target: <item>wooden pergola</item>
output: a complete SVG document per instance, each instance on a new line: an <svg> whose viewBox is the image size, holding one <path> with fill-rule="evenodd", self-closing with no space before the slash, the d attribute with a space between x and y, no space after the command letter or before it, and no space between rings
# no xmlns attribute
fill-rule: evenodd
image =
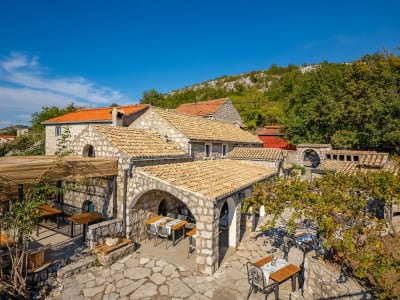
<svg viewBox="0 0 400 300"><path fill-rule="evenodd" d="M118 164L117 159L85 157L69 156L64 157L52 156L12 156L10 157L0 157L0 185L6 186L7 185L30 184L42 176L48 176L55 181L59 180L78 181L88 178L99 177L114 176L118 174Z"/></svg>

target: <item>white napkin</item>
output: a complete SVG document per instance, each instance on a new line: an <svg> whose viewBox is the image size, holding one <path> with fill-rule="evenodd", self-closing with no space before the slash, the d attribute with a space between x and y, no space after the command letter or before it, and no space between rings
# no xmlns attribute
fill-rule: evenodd
<svg viewBox="0 0 400 300"><path fill-rule="evenodd" d="M183 221L179 219L175 219L171 221L164 225L166 228L169 236L171 233L171 228L176 225L180 223L181 222Z"/></svg>

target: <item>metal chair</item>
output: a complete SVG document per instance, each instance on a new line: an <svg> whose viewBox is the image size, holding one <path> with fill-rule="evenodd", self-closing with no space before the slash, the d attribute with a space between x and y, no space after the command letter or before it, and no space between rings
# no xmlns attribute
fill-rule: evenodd
<svg viewBox="0 0 400 300"><path fill-rule="evenodd" d="M255 293L259 292L265 295L265 300L267 300L268 295L274 292L275 294L275 299L278 300L279 298L279 284L271 279L267 282L263 271L258 267L249 261L247 264L247 268L248 282L250 286L249 292L247 298L248 300L253 290Z"/></svg>
<svg viewBox="0 0 400 300"><path fill-rule="evenodd" d="M178 214L177 217L177 219L184 220L182 221L187 221L187 216L185 215Z"/></svg>
<svg viewBox="0 0 400 300"><path fill-rule="evenodd" d="M174 219L176 218L176 214L172 213L167 213L167 217Z"/></svg>
<svg viewBox="0 0 400 300"><path fill-rule="evenodd" d="M146 240L145 239L146 243L149 238L150 241L151 237L157 237L157 229L158 225L153 224L149 224L148 226L147 224Z"/></svg>
<svg viewBox="0 0 400 300"><path fill-rule="evenodd" d="M166 227L167 226L159 226L157 229L157 233L154 246L157 246L157 242L159 237L161 240L164 239L166 240L166 250L168 247L168 239L169 235L168 230Z"/></svg>

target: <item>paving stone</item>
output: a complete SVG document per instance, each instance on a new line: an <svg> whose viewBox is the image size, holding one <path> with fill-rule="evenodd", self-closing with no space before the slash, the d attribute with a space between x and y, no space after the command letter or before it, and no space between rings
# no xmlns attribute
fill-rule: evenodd
<svg viewBox="0 0 400 300"><path fill-rule="evenodd" d="M163 285L159 287L159 294L163 296L166 295L168 295L169 289L167 285Z"/></svg>
<svg viewBox="0 0 400 300"><path fill-rule="evenodd" d="M162 273L164 276L168 276L174 273L176 269L176 267L170 264L167 264L164 268L162 272Z"/></svg>
<svg viewBox="0 0 400 300"><path fill-rule="evenodd" d="M97 294L102 293L104 290L104 286L94 286L96 287L89 288L85 288L83 291L83 295L86 297L93 297Z"/></svg>
<svg viewBox="0 0 400 300"><path fill-rule="evenodd" d="M158 294L157 287L155 284L151 283L147 283L143 285L140 286L132 295L131 293L130 298L131 300L142 299L146 297L150 297L154 296Z"/></svg>
<svg viewBox="0 0 400 300"><path fill-rule="evenodd" d="M184 298L190 296L192 293L193 295L193 290L188 287L184 282L177 278L175 278L167 282L167 284L169 287L169 296L174 297L180 297Z"/></svg>
<svg viewBox="0 0 400 300"><path fill-rule="evenodd" d="M150 280L151 279L155 284L160 285L164 283L166 279L166 277L159 273L155 273L151 276Z"/></svg>
<svg viewBox="0 0 400 300"><path fill-rule="evenodd" d="M138 267L134 268L131 268L124 270L123 275L131 279L136 280L141 279L150 275L151 271L152 270L142 267Z"/></svg>
<svg viewBox="0 0 400 300"><path fill-rule="evenodd" d="M131 280L131 284L127 285L122 288L121 288L119 292L121 297L130 295L131 293L141 287L144 282L147 280L143 279L140 279L142 280L132 281Z"/></svg>

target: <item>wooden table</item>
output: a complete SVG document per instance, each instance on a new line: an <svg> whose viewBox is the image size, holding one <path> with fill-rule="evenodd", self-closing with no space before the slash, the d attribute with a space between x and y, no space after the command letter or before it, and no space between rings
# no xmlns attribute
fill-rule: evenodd
<svg viewBox="0 0 400 300"><path fill-rule="evenodd" d="M2 232L0 234L0 249L6 249L8 244L8 246L12 246L17 243L16 242L15 240L6 234Z"/></svg>
<svg viewBox="0 0 400 300"><path fill-rule="evenodd" d="M291 264L289 264L285 266L270 274L269 277L280 284L290 278L291 278L292 282L292 291L296 291L296 274L301 270L298 266ZM257 267L260 267L272 261L272 256L268 256L254 263Z"/></svg>
<svg viewBox="0 0 400 300"><path fill-rule="evenodd" d="M83 225L83 241L85 241L86 237L85 238L86 232L86 228L88 224L98 220L100 220L104 218L104 216L100 214L90 212L87 212L80 214L69 217L68 220L71 221L71 238L75 237L74 236L74 223L78 224Z"/></svg>
<svg viewBox="0 0 400 300"><path fill-rule="evenodd" d="M36 230L37 230L36 234L38 237L39 233L39 220L38 222L39 217L44 217L54 215L56 215L57 229L59 229L59 221L58 214L62 213L62 211L54 207L47 205L41 205L36 208L39 210L39 214L40 214L38 218L36 218Z"/></svg>
<svg viewBox="0 0 400 300"><path fill-rule="evenodd" d="M157 216L156 216L152 218L147 220L146 223L147 225L151 225L150 224L155 222L162 218L164 218L164 216L159 215Z"/></svg>
<svg viewBox="0 0 400 300"><path fill-rule="evenodd" d="M186 224L189 222L185 221L181 221L181 222L171 227L173 239L173 246L177 245L176 244L176 242L184 238L184 235L182 231L182 233L181 237L177 240L175 238L176 231L181 230L183 231L184 229Z"/></svg>

